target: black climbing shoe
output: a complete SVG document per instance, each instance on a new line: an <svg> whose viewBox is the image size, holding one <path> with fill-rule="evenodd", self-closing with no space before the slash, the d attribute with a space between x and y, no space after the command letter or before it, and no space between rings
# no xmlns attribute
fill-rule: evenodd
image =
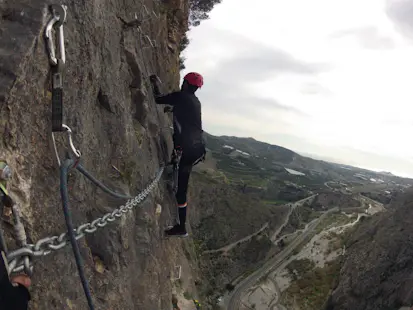
<svg viewBox="0 0 413 310"><path fill-rule="evenodd" d="M167 227L169 228L165 230L165 235L171 237L179 237L183 238L188 237L188 234L185 228L186 227L182 227L179 225L174 225L176 226Z"/></svg>

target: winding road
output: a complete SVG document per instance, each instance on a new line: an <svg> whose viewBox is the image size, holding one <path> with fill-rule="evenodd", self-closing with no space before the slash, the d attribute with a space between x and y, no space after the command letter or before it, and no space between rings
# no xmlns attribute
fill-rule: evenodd
<svg viewBox="0 0 413 310"><path fill-rule="evenodd" d="M282 264L290 255L313 231L317 227L318 223L326 217L330 213L339 211L339 208L334 208L329 210L322 215L315 221L310 225L308 226L306 231L305 231L293 241L280 253L269 260L260 268L254 272L249 276L240 282L235 288L228 298L228 310L239 310L241 302L242 294L248 289L256 283L261 278L271 272L275 268Z"/></svg>
<svg viewBox="0 0 413 310"><path fill-rule="evenodd" d="M303 199L289 204L291 206L289 211L284 222L273 234L270 239L273 243L276 242L277 236L288 223L291 215L295 209L296 208L301 205L317 196L317 194L310 196Z"/></svg>
<svg viewBox="0 0 413 310"><path fill-rule="evenodd" d="M218 249L204 251L202 254L209 254L221 252L227 252L239 244L248 241L252 238L260 233L268 227L269 223L267 222L257 231L247 236L232 243L222 247ZM311 196L310 196L298 201L287 204L291 206L289 211L284 222L272 235L270 239L271 239L272 242L277 242L280 240L276 240L277 235L281 232L281 231L288 223L290 217L295 208L312 199L317 196L316 194Z"/></svg>
<svg viewBox="0 0 413 310"><path fill-rule="evenodd" d="M207 250L201 253L204 254L208 254L220 252L227 252L229 251L236 246L241 243L248 241L252 238L260 233L265 229L268 227L269 223L267 222L257 231L247 236L232 243L218 249L212 250Z"/></svg>

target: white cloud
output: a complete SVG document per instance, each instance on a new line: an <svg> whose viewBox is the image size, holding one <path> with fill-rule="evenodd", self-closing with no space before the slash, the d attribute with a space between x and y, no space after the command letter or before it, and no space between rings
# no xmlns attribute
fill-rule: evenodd
<svg viewBox="0 0 413 310"><path fill-rule="evenodd" d="M205 86L199 93L203 108L204 130L217 134L226 134L250 136L299 151L329 156L340 161L378 169L385 169L413 175L413 144L408 140L413 130L413 43L405 33L413 34L412 12L406 13L409 5L407 0L336 0L293 0L289 1L273 0L224 0L211 12L211 18L189 32L191 42L186 52L188 70L201 72L205 79Z"/></svg>

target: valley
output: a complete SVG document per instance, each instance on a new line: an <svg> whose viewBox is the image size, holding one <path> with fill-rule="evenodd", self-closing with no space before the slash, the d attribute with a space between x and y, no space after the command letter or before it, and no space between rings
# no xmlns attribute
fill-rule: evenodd
<svg viewBox="0 0 413 310"><path fill-rule="evenodd" d="M351 167L306 158L286 149L245 138L208 136L208 153L206 161L195 168L190 199L195 200L196 208L191 215L191 224L194 236L194 251L203 283L198 286L199 291L212 309L269 309L274 310L297 309L322 309L335 286L346 250L346 243L351 233L364 219L387 211L386 203L410 187L412 180Z"/></svg>

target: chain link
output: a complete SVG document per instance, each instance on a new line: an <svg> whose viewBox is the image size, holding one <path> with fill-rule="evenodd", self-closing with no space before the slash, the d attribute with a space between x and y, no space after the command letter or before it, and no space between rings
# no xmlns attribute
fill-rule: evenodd
<svg viewBox="0 0 413 310"><path fill-rule="evenodd" d="M59 235L44 238L39 240L34 244L27 244L26 246L8 253L7 257L9 264L10 272L22 272L25 268L25 261L27 266L27 259L25 260L25 257L37 257L46 256L53 252L61 249L69 244L69 238L67 232L64 232ZM135 207L145 200L147 196L151 193L155 186L159 181L165 167L161 167L153 181L140 193L135 197L127 201L125 205L122 205L118 208L90 222L80 225L78 228L74 229L76 240L83 238L87 234L91 234L104 227L108 224L115 221L132 210Z"/></svg>

